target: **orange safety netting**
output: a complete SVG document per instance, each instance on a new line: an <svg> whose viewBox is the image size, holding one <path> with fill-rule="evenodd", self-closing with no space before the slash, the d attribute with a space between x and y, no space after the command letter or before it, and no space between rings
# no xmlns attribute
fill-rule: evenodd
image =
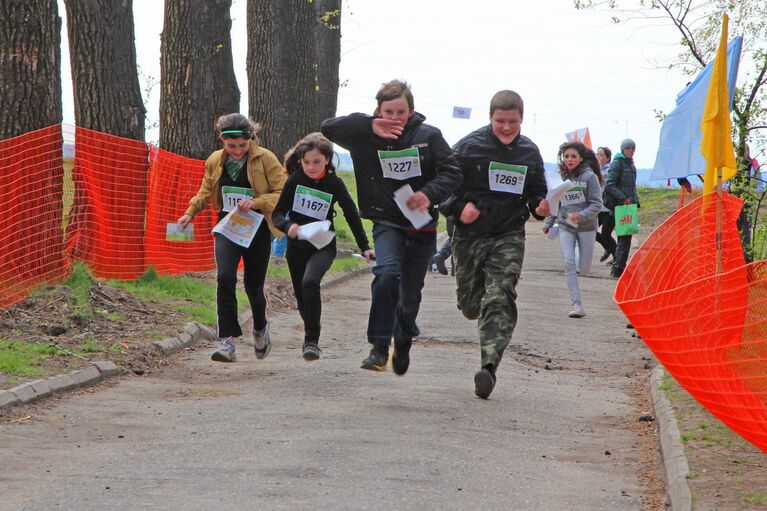
<svg viewBox="0 0 767 511"><path fill-rule="evenodd" d="M675 213L653 232L631 259L615 290L615 300L661 363L688 392L713 414L746 439L767 452L767 261L745 264L736 222L743 201L724 192L720 198L716 193L697 198Z"/></svg>
<svg viewBox="0 0 767 511"><path fill-rule="evenodd" d="M75 153L72 173L75 189L75 198L68 217L67 248L72 257L86 262L96 275L103 278L133 280L144 272L143 240L147 193L149 154L147 143L141 141L126 139L78 127L75 132Z"/></svg>
<svg viewBox="0 0 767 511"><path fill-rule="evenodd" d="M198 214L193 221L194 241L166 241L166 225L177 221L186 211L189 200L198 190L204 170L204 161L185 158L152 146L151 151L151 167L149 183L149 202L147 208L146 231L144 240L146 264L154 267L160 274L176 274L188 271L205 271L213 268L213 238L211 231L217 221L212 208L208 208Z"/></svg>
<svg viewBox="0 0 767 511"><path fill-rule="evenodd" d="M113 136L78 127L74 132L74 144L70 132L58 125L0 142L0 167L6 177L0 195L0 309L26 298L29 291L43 283L62 280L70 272L72 259L83 260L98 278L134 280L152 266L161 274L176 274L188 271L206 271L214 268L212 228L216 220L211 207L196 216L193 241L166 241L166 224L175 222L185 211L189 200L197 191L204 173L204 162L175 155L138 141Z"/></svg>
<svg viewBox="0 0 767 511"><path fill-rule="evenodd" d="M61 126L57 125L5 140L0 141L0 167L4 176L4 184L0 190L0 309L24 298L28 290L44 283L60 280L68 274L69 262L64 256L62 218L64 199L63 189L64 169L62 162L62 139Z"/></svg>

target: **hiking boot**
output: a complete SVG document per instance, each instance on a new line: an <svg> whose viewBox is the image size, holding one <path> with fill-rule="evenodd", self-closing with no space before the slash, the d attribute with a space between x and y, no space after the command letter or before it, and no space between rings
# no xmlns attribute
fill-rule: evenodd
<svg viewBox="0 0 767 511"><path fill-rule="evenodd" d="M217 350L211 355L211 360L221 362L236 362L236 349L233 337L227 337L220 340Z"/></svg>
<svg viewBox="0 0 767 511"><path fill-rule="evenodd" d="M581 303L577 303L572 305L568 315L571 318L582 318L586 316L584 308Z"/></svg>
<svg viewBox="0 0 767 511"><path fill-rule="evenodd" d="M268 355L271 349L269 330L269 325L268 322L264 329L260 331L253 329L252 332L253 337L255 354L257 359L265 359Z"/></svg>
<svg viewBox="0 0 767 511"><path fill-rule="evenodd" d="M388 347L380 347L374 346L371 350L369 356L364 359L361 364L361 368L370 370L385 371L389 356Z"/></svg>
<svg viewBox="0 0 767 511"><path fill-rule="evenodd" d="M488 364L475 374L474 378L475 386L475 395L483 399L487 399L492 392L496 383L495 368L492 364Z"/></svg>
<svg viewBox="0 0 767 511"><path fill-rule="evenodd" d="M443 275L447 275L448 271L445 264L446 256L440 252L436 252L432 258L438 272Z"/></svg>
<svg viewBox="0 0 767 511"><path fill-rule="evenodd" d="M409 354L412 343L412 339L402 340L395 338L394 341L394 349L392 353L392 368L397 375L404 375L408 370L410 359Z"/></svg>
<svg viewBox="0 0 767 511"><path fill-rule="evenodd" d="M302 353L304 360L309 361L319 360L321 354L321 350L316 342L305 342L303 346Z"/></svg>

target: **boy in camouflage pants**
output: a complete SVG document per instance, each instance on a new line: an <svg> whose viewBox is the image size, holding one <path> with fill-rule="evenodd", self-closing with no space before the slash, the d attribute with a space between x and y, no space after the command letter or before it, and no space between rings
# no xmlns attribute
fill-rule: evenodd
<svg viewBox="0 0 767 511"><path fill-rule="evenodd" d="M458 307L467 319L477 319L481 349L481 369L474 375L475 395L486 400L493 390L496 382L496 371L505 349L509 343L517 320L516 291L524 256L525 234L524 226L531 213L540 221L549 214L543 161L536 144L520 133L523 116L523 101L517 93L505 89L493 95L490 105L490 124L467 135L453 147L464 178L458 190L439 206L444 215L454 217L453 253L458 269L456 274Z"/></svg>

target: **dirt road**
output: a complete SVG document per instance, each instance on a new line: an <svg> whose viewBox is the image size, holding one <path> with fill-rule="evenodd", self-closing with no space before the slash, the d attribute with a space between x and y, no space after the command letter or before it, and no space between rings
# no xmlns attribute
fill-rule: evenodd
<svg viewBox="0 0 767 511"><path fill-rule="evenodd" d="M209 345L179 355L170 367L146 377L126 376L92 391L73 394L16 410L21 421L0 423L0 510L100 509L236 510L245 509L359 509L636 510L661 508L653 425L636 420L650 409L644 398L649 351L626 332L624 318L611 299L614 281L607 277L607 267L595 262L593 277L581 279L587 318L579 320L567 318L569 303L557 245L532 233L537 224L530 228L525 266L519 289L520 323L498 373L498 386L487 402L473 396L473 375L479 364L476 325L462 318L454 303L454 278L429 274L419 324L424 336L413 348L411 368L406 376L360 370L359 363L369 348L364 341L371 275L365 274L325 293L321 360L310 364L300 359L301 327L297 312L271 318L274 347L268 359L257 361L248 347L240 346L237 364L211 363Z"/></svg>

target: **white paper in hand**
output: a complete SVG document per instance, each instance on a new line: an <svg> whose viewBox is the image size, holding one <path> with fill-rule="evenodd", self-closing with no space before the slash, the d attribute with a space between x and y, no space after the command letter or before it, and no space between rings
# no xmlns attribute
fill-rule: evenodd
<svg viewBox="0 0 767 511"><path fill-rule="evenodd" d="M423 212L416 210L410 210L407 206L407 202L414 193L410 185L406 184L398 189L394 192L394 198L396 203L405 216L417 230L432 221L431 215L427 212Z"/></svg>
<svg viewBox="0 0 767 511"><path fill-rule="evenodd" d="M329 220L322 220L324 221L313 222L300 226L297 233L298 239L310 241L317 249L321 249L331 242L334 239L335 233L329 229L331 224Z"/></svg>
<svg viewBox="0 0 767 511"><path fill-rule="evenodd" d="M577 185L568 179L561 183L553 187L548 185L548 192L546 198L549 204L549 209L553 212L556 206L557 208L562 197L565 193Z"/></svg>

